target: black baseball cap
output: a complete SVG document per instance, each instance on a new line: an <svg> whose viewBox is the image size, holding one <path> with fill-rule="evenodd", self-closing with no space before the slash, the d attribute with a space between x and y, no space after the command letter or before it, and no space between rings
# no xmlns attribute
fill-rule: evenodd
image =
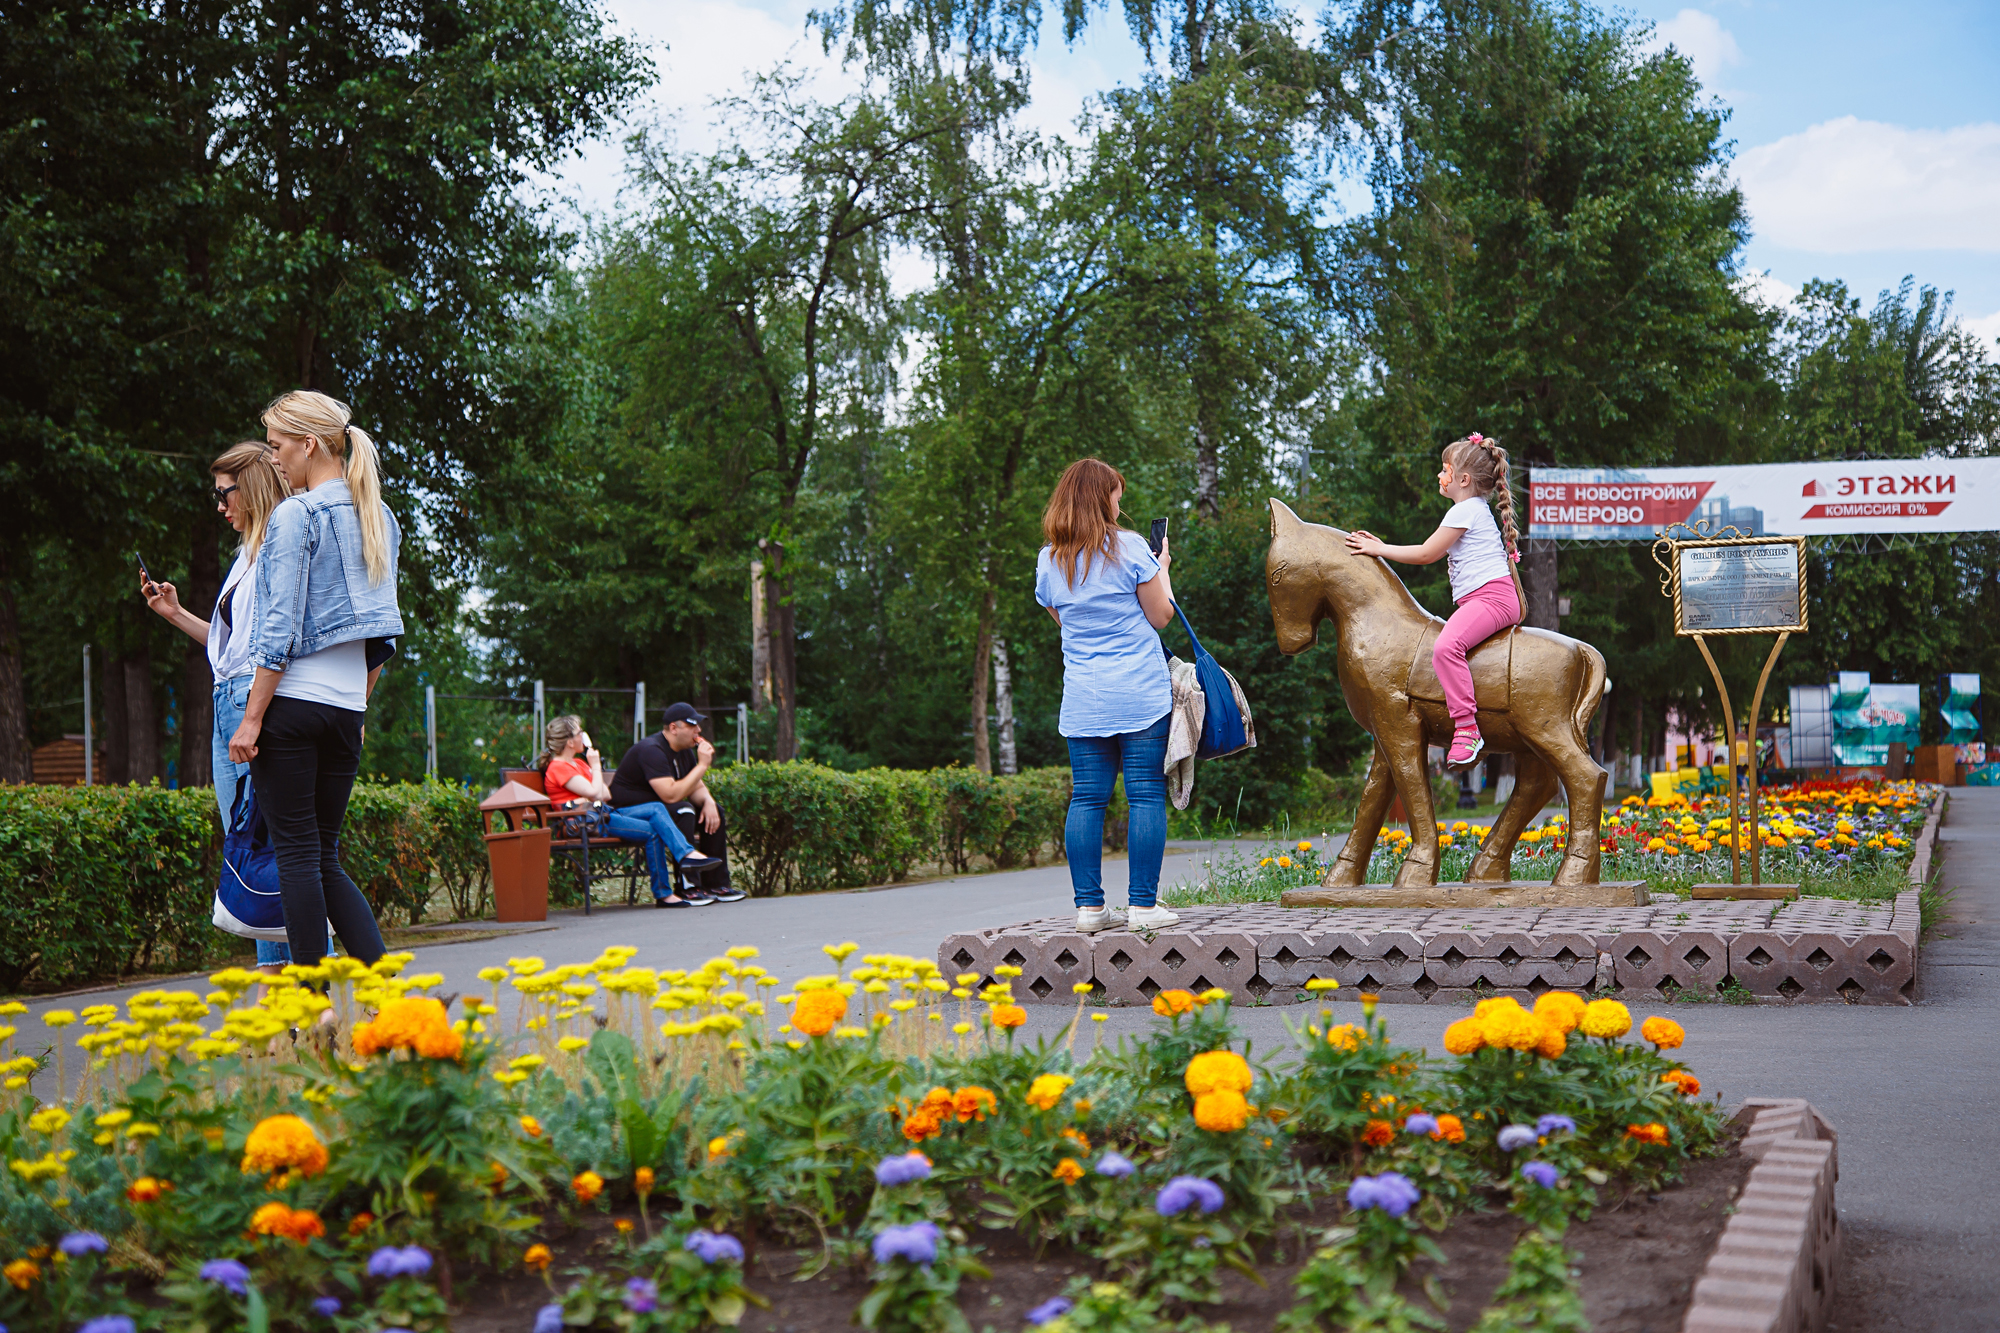
<svg viewBox="0 0 2000 1333"><path fill-rule="evenodd" d="M663 717L663 726L675 722L699 723L706 720L704 715L698 712L692 705L685 702L676 702L666 707Z"/></svg>

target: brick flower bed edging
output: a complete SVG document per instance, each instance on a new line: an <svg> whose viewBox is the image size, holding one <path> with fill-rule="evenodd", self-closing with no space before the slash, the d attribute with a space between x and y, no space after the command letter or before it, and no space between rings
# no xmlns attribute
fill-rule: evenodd
<svg viewBox="0 0 2000 1333"><path fill-rule="evenodd" d="M1827 1326L1841 1261L1841 1234L1835 1204L1835 1186L1838 1176L1837 1135L1822 1115L1802 1099L1748 1099L1742 1113L1754 1117L1738 1149L1757 1160L1698 1282L1682 1327L1683 1333L1817 1333Z"/></svg>
<svg viewBox="0 0 2000 1333"><path fill-rule="evenodd" d="M1923 827L1914 844L1912 859L1908 874L1909 883L1920 889L1928 881L1932 864L1938 829L1947 799L1946 791L1939 790Z"/></svg>

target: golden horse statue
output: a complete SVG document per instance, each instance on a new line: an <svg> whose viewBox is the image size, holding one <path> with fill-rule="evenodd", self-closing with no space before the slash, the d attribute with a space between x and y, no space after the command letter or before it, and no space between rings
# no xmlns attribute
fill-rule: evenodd
<svg viewBox="0 0 2000 1333"><path fill-rule="evenodd" d="M1338 676L1347 707L1376 743L1352 833L1324 881L1327 888L1361 886L1392 796L1399 796L1410 818L1413 842L1393 883L1406 889L1438 883L1439 845L1427 764L1427 745L1448 745L1453 729L1431 660L1432 647L1444 621L1424 610L1384 560L1350 553L1342 530L1303 521L1277 499L1271 499L1272 535L1266 567L1269 598L1279 649L1292 656L1315 644L1319 620L1332 618L1338 638ZM1516 787L1468 870L1467 883L1509 883L1511 855L1523 830L1561 785L1568 796L1572 832L1554 886L1598 884L1602 770L1587 751L1586 729L1603 696L1606 674L1604 659L1592 646L1551 631L1516 627L1478 644L1470 656L1480 728L1490 751L1516 755Z"/></svg>

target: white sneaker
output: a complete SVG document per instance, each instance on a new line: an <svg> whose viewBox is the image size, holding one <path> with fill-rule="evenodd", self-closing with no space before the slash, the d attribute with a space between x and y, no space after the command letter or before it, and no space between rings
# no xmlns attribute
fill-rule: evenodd
<svg viewBox="0 0 2000 1333"><path fill-rule="evenodd" d="M1092 934L1113 928L1119 924L1126 913L1102 906L1094 908L1078 908L1076 929L1079 933Z"/></svg>
<svg viewBox="0 0 2000 1333"><path fill-rule="evenodd" d="M1163 907L1131 907L1127 914L1127 927L1134 931L1157 931L1178 924L1180 920L1179 916Z"/></svg>

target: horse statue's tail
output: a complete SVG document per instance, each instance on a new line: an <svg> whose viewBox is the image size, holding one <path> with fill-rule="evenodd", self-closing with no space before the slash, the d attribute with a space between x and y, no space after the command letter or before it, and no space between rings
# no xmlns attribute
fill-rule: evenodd
<svg viewBox="0 0 2000 1333"><path fill-rule="evenodd" d="M1607 674L1606 664L1602 655L1591 645L1579 642L1577 646L1586 661L1584 677L1574 709L1574 719L1578 743L1588 749L1589 720L1601 705Z"/></svg>

